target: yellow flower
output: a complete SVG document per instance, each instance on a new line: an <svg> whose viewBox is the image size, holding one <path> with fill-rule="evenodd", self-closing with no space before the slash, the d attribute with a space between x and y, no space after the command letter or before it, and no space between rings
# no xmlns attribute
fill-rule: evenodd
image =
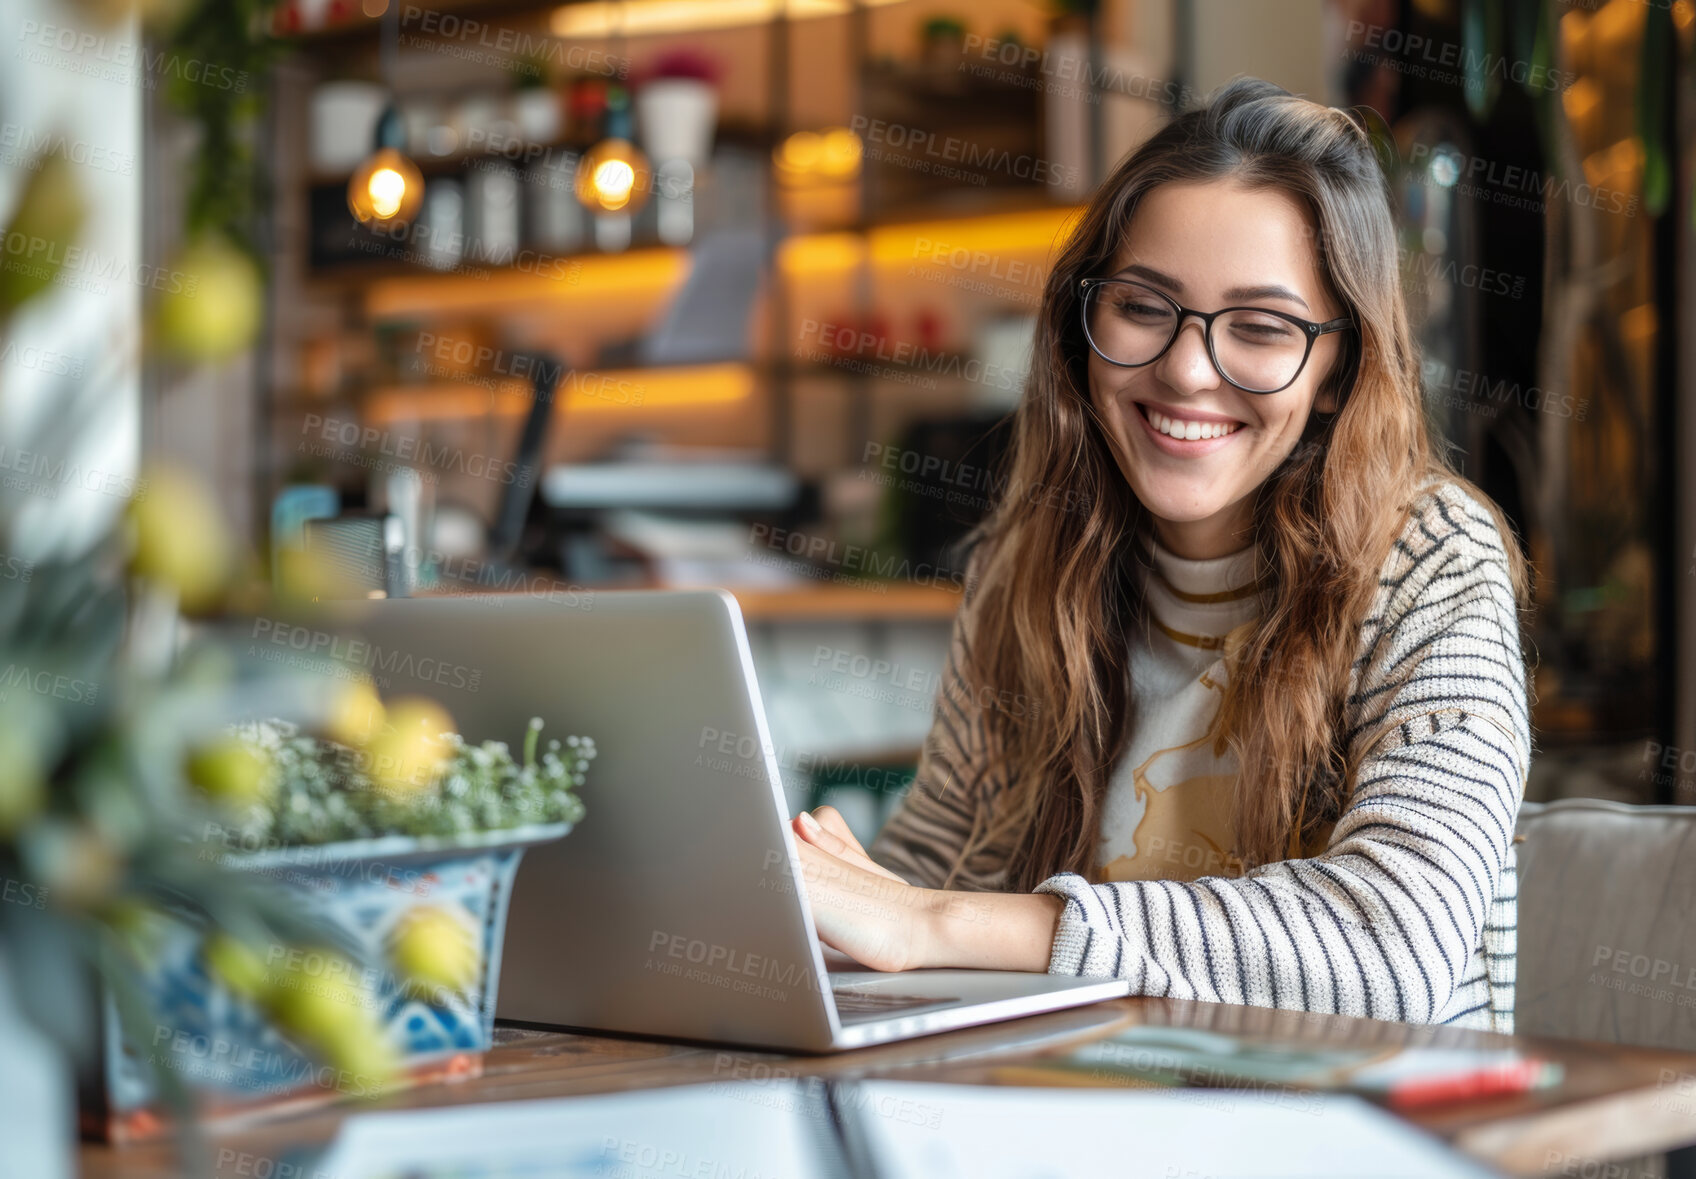
<svg viewBox="0 0 1696 1179"><path fill-rule="evenodd" d="M185 612L198 613L214 605L223 593L232 565L232 547L221 510L198 480L170 467L149 470L137 495L129 504L128 517L133 540L132 571L139 576L175 590Z"/></svg>
<svg viewBox="0 0 1696 1179"><path fill-rule="evenodd" d="M157 305L155 325L159 342L169 352L192 361L219 361L244 351L256 335L262 315L263 301L260 273L250 257L220 235L208 235L189 244L175 259L172 268L173 281Z"/></svg>
<svg viewBox="0 0 1696 1179"><path fill-rule="evenodd" d="M333 1068L335 1076L321 1075L321 1083L351 1096L373 1096L383 1091L399 1071L396 1054L383 1029L377 1014L377 996L367 984L370 979L345 958L332 952L289 952L282 969L269 975L264 1005L277 1026Z"/></svg>
<svg viewBox="0 0 1696 1179"><path fill-rule="evenodd" d="M64 261L84 222L87 210L73 164L62 151L55 151L37 160L27 180L9 224L3 227L5 241L28 243L28 255L19 252L0 268L0 319L24 302L49 288L64 265ZM9 253L19 248L8 245Z"/></svg>
<svg viewBox="0 0 1696 1179"><path fill-rule="evenodd" d="M337 692L326 727L327 732L331 739L348 746L363 746L383 727L386 717L385 708L376 690L369 681L358 681L349 684Z"/></svg>
<svg viewBox="0 0 1696 1179"><path fill-rule="evenodd" d="M391 936L390 954L397 970L405 979L427 988L441 987L464 994L477 981L481 968L481 950L475 935L464 919L439 907L421 906L404 915Z"/></svg>
<svg viewBox="0 0 1696 1179"><path fill-rule="evenodd" d="M367 597L366 591L349 572L321 554L296 547L284 547L276 554L275 583L279 599L297 602L312 602Z"/></svg>
<svg viewBox="0 0 1696 1179"><path fill-rule="evenodd" d="M259 953L242 940L226 933L216 933L207 939L203 951L210 972L223 981L231 990L249 1000L260 1001L269 993L269 976L267 968Z"/></svg>
<svg viewBox="0 0 1696 1179"><path fill-rule="evenodd" d="M197 750L188 759L187 773L191 782L212 799L234 806L267 803L275 796L278 776L268 756L250 742L234 737L223 737Z"/></svg>
<svg viewBox="0 0 1696 1179"><path fill-rule="evenodd" d="M380 790L399 797L410 795L432 784L451 750L446 735L452 732L453 723L447 712L431 700L420 697L397 700L387 712L388 725L368 744L372 778Z"/></svg>

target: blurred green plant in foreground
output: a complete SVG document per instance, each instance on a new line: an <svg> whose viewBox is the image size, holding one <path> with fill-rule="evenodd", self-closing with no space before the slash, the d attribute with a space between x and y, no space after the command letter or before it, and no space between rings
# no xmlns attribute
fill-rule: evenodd
<svg viewBox="0 0 1696 1179"><path fill-rule="evenodd" d="M21 182L10 210L0 209L0 240L26 243L0 270L0 332L93 323L113 336L86 349L102 358L90 373L40 374L27 407L47 412L9 414L8 452L41 460L28 477L0 479L0 964L15 1004L83 1067L98 1067L101 1019L109 1001L135 1044L146 1049L161 1096L182 1114L193 1110L193 1097L157 1049L159 1020L137 986L164 927L184 921L205 932L205 964L234 994L260 1006L281 1032L311 1056L372 1078L375 1093L395 1074L393 1054L353 972L292 987L263 961L269 948L326 945L331 939L281 891L196 846L196 835L264 797L278 782L262 757L231 741L230 726L263 715L334 729L341 697L284 677L241 670L219 644L191 633L183 618L212 619L253 606L250 559L225 529L223 508L191 473L165 468L119 471L130 501L121 513L65 474L88 468L90 440L131 407L112 404L139 364L120 301L108 329L103 304L94 317L68 264L85 229L98 221L100 195L60 152L16 163ZM259 269L231 236L233 217L205 216L174 260L183 282L147 307L143 349L193 363L227 358L249 348L262 316ZM239 22L268 7L267 4L144 5L155 35L178 36L189 11L223 7ZM133 11L123 0L84 4L86 14L110 23ZM240 31L255 44L266 39L250 18ZM205 1165L196 1151L183 1166Z"/></svg>

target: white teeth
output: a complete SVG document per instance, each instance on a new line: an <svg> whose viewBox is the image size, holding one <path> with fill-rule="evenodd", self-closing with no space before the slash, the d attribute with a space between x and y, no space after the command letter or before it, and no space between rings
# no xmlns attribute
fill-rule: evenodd
<svg viewBox="0 0 1696 1179"><path fill-rule="evenodd" d="M1167 417L1150 408L1147 416L1156 430L1178 439L1189 440L1211 439L1233 433L1240 427L1241 423L1184 421Z"/></svg>

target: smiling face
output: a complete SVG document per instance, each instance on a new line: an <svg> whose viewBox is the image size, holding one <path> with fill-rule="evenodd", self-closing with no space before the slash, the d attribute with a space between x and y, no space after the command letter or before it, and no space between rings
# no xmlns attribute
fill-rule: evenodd
<svg viewBox="0 0 1696 1179"><path fill-rule="evenodd" d="M1250 543L1252 494L1294 449L1315 406L1316 392L1340 355L1340 333L1319 335L1299 376L1287 388L1272 394L1247 393L1226 381L1210 360L1201 321L1186 317L1172 346L1156 361L1134 369L1114 366L1091 350L1088 369L1091 400L1105 424L1115 459L1138 499L1153 514L1161 545L1180 556L1203 560L1236 551ZM1250 189L1233 181L1161 184L1142 196L1120 249L1102 275L1135 281L1163 292L1185 307L1208 312L1229 306L1261 307L1324 323L1346 313L1321 274L1313 218L1298 198L1280 189ZM1249 317L1235 331L1248 345L1256 342L1252 333L1274 330L1285 321ZM1227 324L1215 326L1216 342L1226 348ZM1330 413L1336 406L1322 400L1316 408Z"/></svg>

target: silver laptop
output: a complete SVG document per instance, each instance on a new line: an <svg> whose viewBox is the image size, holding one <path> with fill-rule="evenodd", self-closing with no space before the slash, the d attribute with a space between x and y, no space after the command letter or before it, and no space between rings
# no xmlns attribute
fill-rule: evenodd
<svg viewBox="0 0 1696 1179"><path fill-rule="evenodd" d="M1128 981L951 968L888 973L863 970L818 943L789 824L788 809L739 607L725 591L576 592L560 589L548 594L376 601L349 607L344 633L370 641L371 668L385 697L420 692L444 704L468 740L505 739L516 751L533 714L545 721L544 737L578 734L594 738L599 752L582 793L587 817L563 840L529 850L520 869L508 917L497 1009L499 1018L533 1024L809 1052L855 1048L1127 995Z"/></svg>

